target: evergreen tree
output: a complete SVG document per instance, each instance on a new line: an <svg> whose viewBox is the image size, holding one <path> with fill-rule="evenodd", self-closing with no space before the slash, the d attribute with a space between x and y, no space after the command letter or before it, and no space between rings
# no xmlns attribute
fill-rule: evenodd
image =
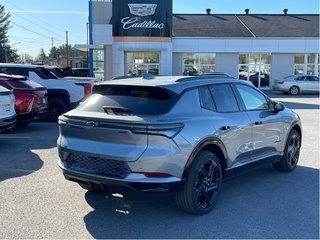
<svg viewBox="0 0 320 240"><path fill-rule="evenodd" d="M10 28L10 22L9 17L10 19L10 15L9 13L5 11L4 6L0 4L0 62L14 62L18 59L17 50L12 48L9 43L8 35L8 31Z"/></svg>

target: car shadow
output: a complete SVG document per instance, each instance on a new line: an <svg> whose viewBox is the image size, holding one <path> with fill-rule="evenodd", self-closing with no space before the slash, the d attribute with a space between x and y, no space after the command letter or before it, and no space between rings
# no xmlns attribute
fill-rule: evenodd
<svg viewBox="0 0 320 240"><path fill-rule="evenodd" d="M292 173L281 173L268 166L245 174L239 177L229 179L223 183L221 193L217 204L212 212L201 217L188 214L181 211L175 206L173 195L160 195L156 196L140 195L134 197L123 195L114 196L101 192L86 192L85 197L86 201L94 209L84 217L85 226L94 239L106 238L123 239L152 238L183 238L187 239L194 238L276 238L317 238L319 234L319 170L300 166Z"/></svg>
<svg viewBox="0 0 320 240"><path fill-rule="evenodd" d="M56 138L51 137L53 134L58 135L57 129L53 129L52 127L48 128L48 124L36 122L24 127L20 127L15 129L12 133L0 134L0 182L10 178L25 176L33 173L37 171L42 168L43 162L36 153L33 152L33 149L47 149L52 148L56 146Z"/></svg>

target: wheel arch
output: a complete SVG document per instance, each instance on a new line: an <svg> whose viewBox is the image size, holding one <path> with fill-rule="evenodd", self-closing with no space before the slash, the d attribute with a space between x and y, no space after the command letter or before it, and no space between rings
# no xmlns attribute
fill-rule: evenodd
<svg viewBox="0 0 320 240"><path fill-rule="evenodd" d="M197 146L195 147L190 155L186 164L182 178L185 179L187 176L189 170L194 160L200 151L205 150L213 153L216 154L220 162L223 175L227 167L227 161L228 157L227 156L227 152L225 147L221 140L220 140L216 138L209 138L204 140L197 144Z"/></svg>
<svg viewBox="0 0 320 240"><path fill-rule="evenodd" d="M290 131L288 131L288 136L292 130L296 130L299 134L300 136L300 140L302 143L302 126L301 128L300 124L296 123L292 125L290 129Z"/></svg>
<svg viewBox="0 0 320 240"><path fill-rule="evenodd" d="M70 100L70 95L67 90L63 89L47 89L48 93L48 99L49 103L51 98L52 99L56 98L61 99L66 102L68 108L69 110L71 105Z"/></svg>

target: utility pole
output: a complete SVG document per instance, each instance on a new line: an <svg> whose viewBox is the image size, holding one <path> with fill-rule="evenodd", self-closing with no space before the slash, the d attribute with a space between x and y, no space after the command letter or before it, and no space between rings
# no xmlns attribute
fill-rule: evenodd
<svg viewBox="0 0 320 240"><path fill-rule="evenodd" d="M53 36L52 38L52 49L53 47Z"/></svg>
<svg viewBox="0 0 320 240"><path fill-rule="evenodd" d="M69 56L68 41L68 31L66 31L66 53L67 63L67 67L69 67Z"/></svg>

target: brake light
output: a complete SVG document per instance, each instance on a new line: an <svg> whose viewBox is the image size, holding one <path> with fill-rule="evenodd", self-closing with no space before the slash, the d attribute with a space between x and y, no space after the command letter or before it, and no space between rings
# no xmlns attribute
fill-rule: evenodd
<svg viewBox="0 0 320 240"><path fill-rule="evenodd" d="M173 123L171 124L164 124L152 125L148 125L147 128L143 127L136 127L131 129L132 132L137 133L143 134L160 135L165 136L169 138L173 138L180 132L183 127L183 124L181 123Z"/></svg>
<svg viewBox="0 0 320 240"><path fill-rule="evenodd" d="M79 85L84 87L84 93L85 97L86 97L90 96L92 92L92 88L90 83L76 83L76 85Z"/></svg>
<svg viewBox="0 0 320 240"><path fill-rule="evenodd" d="M15 104L17 112L20 113L27 113L31 111L33 105L34 99L31 95L20 95L16 100Z"/></svg>
<svg viewBox="0 0 320 240"><path fill-rule="evenodd" d="M284 84L284 81L278 81L277 84Z"/></svg>

